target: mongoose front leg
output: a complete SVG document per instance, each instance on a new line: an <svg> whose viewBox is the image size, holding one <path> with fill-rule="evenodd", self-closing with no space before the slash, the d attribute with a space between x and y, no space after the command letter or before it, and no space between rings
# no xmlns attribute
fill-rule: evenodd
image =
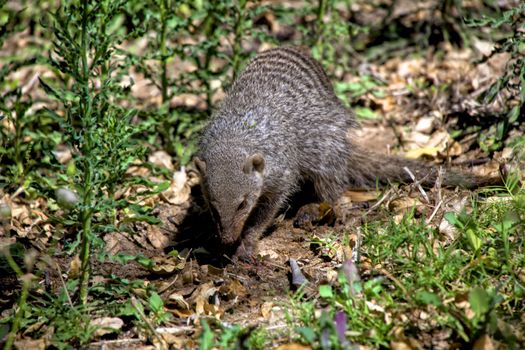
<svg viewBox="0 0 525 350"><path fill-rule="evenodd" d="M272 194L263 196L258 205L250 217L249 222L234 256L234 258L246 261L253 261L254 258L257 251L258 242L265 229L269 226L287 197L282 194Z"/></svg>

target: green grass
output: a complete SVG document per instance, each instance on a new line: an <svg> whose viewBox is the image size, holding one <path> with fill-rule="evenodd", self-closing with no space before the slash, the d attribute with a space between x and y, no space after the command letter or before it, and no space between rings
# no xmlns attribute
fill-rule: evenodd
<svg viewBox="0 0 525 350"><path fill-rule="evenodd" d="M525 263L525 241L523 234L525 211L525 193L521 190L514 194L510 192L500 193L501 201L485 203L480 199L473 198L473 211L469 214L446 214L447 219L456 225L457 231L456 237L452 241L444 239L437 228L427 225L424 220L414 218L413 212L408 212L399 224L391 220L370 222L363 227L364 237L361 256L370 262L371 269L362 281L354 281L350 284L344 274L340 275L337 285L320 287L320 300L303 302L292 297L290 309L294 312L289 318L296 328L299 341L312 345L316 349L334 349L345 348L340 339L346 339L353 343L378 347L388 346L390 341L407 337L421 338L424 333L431 335L448 329L450 343L472 344L483 334L488 334L511 348L517 348L519 343L514 333L519 333L525 308L523 270ZM347 317L346 336L338 339L334 324L336 315L342 311Z"/></svg>
<svg viewBox="0 0 525 350"><path fill-rule="evenodd" d="M345 263L336 283L321 285L316 296L305 297L304 292L297 292L285 307L289 331L289 340L311 345L314 349L348 349L353 344L366 345L376 348L389 347L392 341L404 341L410 338L428 347L433 337L443 336L445 343L451 346L470 347L483 335L488 335L506 348L517 349L522 341L525 287L524 271L525 265L525 240L523 233L525 218L525 192L514 187L492 193L490 202L477 195L472 197L472 210L468 213L445 213L446 220L454 224L457 230L453 239L445 239L436 227L426 224L424 218L415 218L412 210L398 224L387 214L386 219L369 222L363 227L364 238L361 249L361 261L366 261L369 268L363 269L361 279L350 262ZM205 332L212 332L205 326L201 341L226 349L233 349L240 343L221 341L243 333L239 328L221 328L214 336L208 335L214 342L205 341ZM268 338L263 327L256 330L258 344L282 343L283 339L279 340ZM333 236L328 241L316 240L315 245L333 245Z"/></svg>

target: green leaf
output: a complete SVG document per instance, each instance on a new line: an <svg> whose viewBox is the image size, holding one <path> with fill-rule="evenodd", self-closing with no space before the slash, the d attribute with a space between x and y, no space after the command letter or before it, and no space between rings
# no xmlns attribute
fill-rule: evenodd
<svg viewBox="0 0 525 350"><path fill-rule="evenodd" d="M469 228L470 229L467 229L465 233L467 237L469 244L473 250L473 251L478 252L481 247L483 242L481 240L473 229Z"/></svg>
<svg viewBox="0 0 525 350"><path fill-rule="evenodd" d="M370 120L375 120L380 119L380 118L379 114L373 111L369 108L363 107L358 107L354 109L356 114L358 118Z"/></svg>
<svg viewBox="0 0 525 350"><path fill-rule="evenodd" d="M509 125L517 121L520 114L520 106L515 106L508 112L507 116ZM522 103L525 102L525 101L522 101Z"/></svg>
<svg viewBox="0 0 525 350"><path fill-rule="evenodd" d="M211 349L214 345L214 335L207 322L203 319L201 322L203 330L199 340L200 340L200 343L199 350L206 350Z"/></svg>
<svg viewBox="0 0 525 350"><path fill-rule="evenodd" d="M482 288L476 287L469 292L469 302L472 309L477 316L481 316L485 314L489 311L490 307L491 298L489 294Z"/></svg>
<svg viewBox="0 0 525 350"><path fill-rule="evenodd" d="M142 305L141 303L137 303L137 308L131 303L132 302L128 300L119 308L118 315L121 316L132 316L136 318L136 319L140 319L140 314L137 310L138 307L142 311Z"/></svg>
<svg viewBox="0 0 525 350"><path fill-rule="evenodd" d="M326 298L333 298L333 291L331 286L329 285L321 285L319 288L319 293L321 297Z"/></svg>
<svg viewBox="0 0 525 350"><path fill-rule="evenodd" d="M452 225L459 228L464 228L464 226L460 221L457 214L453 212L448 212L444 214L444 218Z"/></svg>
<svg viewBox="0 0 525 350"><path fill-rule="evenodd" d="M442 304L441 300L438 295L432 292L424 291L420 291L416 293L415 298L418 301L423 304L428 305L440 306Z"/></svg>
<svg viewBox="0 0 525 350"><path fill-rule="evenodd" d="M157 293L153 292L149 299L149 305L154 312L157 312L163 310L164 305L162 300L160 296Z"/></svg>
<svg viewBox="0 0 525 350"><path fill-rule="evenodd" d="M62 100L61 94L56 90L39 77L39 81L46 94L54 97L59 100Z"/></svg>
<svg viewBox="0 0 525 350"><path fill-rule="evenodd" d="M310 344L314 343L316 338L316 334L314 330L312 328L308 327L299 327L295 330L297 330L297 334L298 333L304 338L306 342Z"/></svg>
<svg viewBox="0 0 525 350"><path fill-rule="evenodd" d="M501 223L495 224L493 226L496 230L497 232L501 234L506 233L512 228L514 224L518 222L519 219L514 215L507 213Z"/></svg>

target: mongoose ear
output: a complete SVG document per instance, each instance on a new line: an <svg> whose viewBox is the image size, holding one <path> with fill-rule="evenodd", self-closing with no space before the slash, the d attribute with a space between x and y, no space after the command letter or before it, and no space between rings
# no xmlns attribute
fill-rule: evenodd
<svg viewBox="0 0 525 350"><path fill-rule="evenodd" d="M244 173L248 174L252 172L254 170L260 173L262 173L264 169L265 165L265 161L263 156L259 153L255 153L247 158L243 168Z"/></svg>
<svg viewBox="0 0 525 350"><path fill-rule="evenodd" d="M205 161L204 161L198 157L195 157L194 160L194 162L198 171L199 171L200 175L204 175L206 172L206 165Z"/></svg>

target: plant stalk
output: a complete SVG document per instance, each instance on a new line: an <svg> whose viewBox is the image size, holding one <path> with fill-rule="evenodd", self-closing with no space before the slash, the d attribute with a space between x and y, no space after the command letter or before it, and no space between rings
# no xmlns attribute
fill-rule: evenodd
<svg viewBox="0 0 525 350"><path fill-rule="evenodd" d="M81 271L79 285L79 295L82 305L87 303L89 279L89 266L91 242L92 198L92 190L93 171L92 166L89 161L84 160L83 173L84 177L83 200L83 206L81 211L82 229L82 237L80 257L81 263ZM90 154L93 147L93 127L91 117L92 102L90 96L89 78L90 68L88 64L89 47L87 26L88 8L88 0L83 0L82 5L82 13L81 54L83 95L80 100L82 115L81 115L83 127L85 133L84 142L82 146L82 151L85 156Z"/></svg>

